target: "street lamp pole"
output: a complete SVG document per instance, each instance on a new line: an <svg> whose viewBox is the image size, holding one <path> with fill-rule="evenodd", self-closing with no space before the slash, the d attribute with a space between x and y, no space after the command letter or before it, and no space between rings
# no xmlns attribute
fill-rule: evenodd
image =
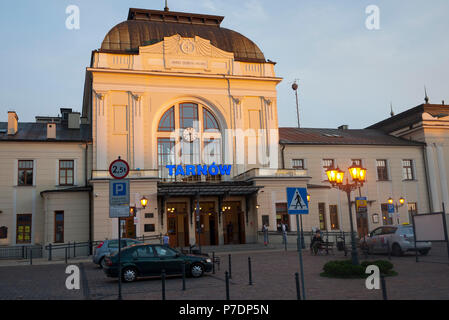
<svg viewBox="0 0 449 320"><path fill-rule="evenodd" d="M297 117L297 127L300 128L300 120L299 105L298 94L297 89L298 91L298 85L295 80L295 82L292 84L292 88L295 92L296 99ZM305 249L304 237L303 230L303 226L302 215L300 215L300 229L301 245L302 249Z"/></svg>
<svg viewBox="0 0 449 320"><path fill-rule="evenodd" d="M351 192L362 186L365 181L366 177L366 169L354 163L348 170L354 182L350 184L347 177L346 184L343 184L344 176L344 172L340 171L340 169L331 168L326 171L329 181L332 185L332 187L336 188L342 191L346 192L347 196L349 212L350 223L351 237L351 248L352 265L358 265L359 263L354 229L353 222L352 210L351 197Z"/></svg>

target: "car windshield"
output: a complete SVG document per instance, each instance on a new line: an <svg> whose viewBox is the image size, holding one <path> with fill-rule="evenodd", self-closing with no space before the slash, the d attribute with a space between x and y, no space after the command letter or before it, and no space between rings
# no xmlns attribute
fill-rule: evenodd
<svg viewBox="0 0 449 320"><path fill-rule="evenodd" d="M404 228L399 228L399 234L403 235L412 236L413 236L413 228L411 227L402 227Z"/></svg>

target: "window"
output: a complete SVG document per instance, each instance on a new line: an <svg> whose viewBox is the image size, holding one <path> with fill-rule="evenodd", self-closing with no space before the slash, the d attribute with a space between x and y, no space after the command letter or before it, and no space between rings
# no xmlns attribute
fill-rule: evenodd
<svg viewBox="0 0 449 320"><path fill-rule="evenodd" d="M327 180L328 180L326 171L331 168L334 168L334 160L332 159L323 159L323 173L326 181Z"/></svg>
<svg viewBox="0 0 449 320"><path fill-rule="evenodd" d="M161 132L171 132L175 130L174 111L174 107L172 107L163 115L159 123L158 131Z"/></svg>
<svg viewBox="0 0 449 320"><path fill-rule="evenodd" d="M144 232L155 232L155 225L153 224L145 224L144 227Z"/></svg>
<svg viewBox="0 0 449 320"><path fill-rule="evenodd" d="M199 120L198 115L198 105L191 103L184 103L179 106L180 112L180 125L181 129L184 129L192 127L198 128L197 124Z"/></svg>
<svg viewBox="0 0 449 320"><path fill-rule="evenodd" d="M358 166L362 166L362 160L360 159L352 159L351 161L351 165L354 164Z"/></svg>
<svg viewBox="0 0 449 320"><path fill-rule="evenodd" d="M414 180L413 164L413 160L404 160L402 161L403 169L403 180Z"/></svg>
<svg viewBox="0 0 449 320"><path fill-rule="evenodd" d="M304 159L293 159L292 162L292 168L294 169L301 170L305 169L304 163Z"/></svg>
<svg viewBox="0 0 449 320"><path fill-rule="evenodd" d="M16 239L16 244L22 244L31 243L31 233L32 219L32 215L30 214L18 214L17 217Z"/></svg>
<svg viewBox="0 0 449 320"><path fill-rule="evenodd" d="M387 181L388 179L387 160L381 159L383 160L376 160L377 174L377 179L380 181Z"/></svg>
<svg viewBox="0 0 449 320"><path fill-rule="evenodd" d="M64 212L62 211L57 211L55 212L54 235L54 242L57 243L64 243Z"/></svg>
<svg viewBox="0 0 449 320"><path fill-rule="evenodd" d="M320 230L327 230L326 224L325 209L325 203L318 203L319 220L320 222Z"/></svg>
<svg viewBox="0 0 449 320"><path fill-rule="evenodd" d="M19 160L18 165L18 185L21 186L32 186L33 184L33 160Z"/></svg>
<svg viewBox="0 0 449 320"><path fill-rule="evenodd" d="M383 225L392 225L393 223L393 218L388 211L388 204L384 203L385 204L381 204L381 208L382 214Z"/></svg>
<svg viewBox="0 0 449 320"><path fill-rule="evenodd" d="M154 213L145 213L145 218L149 219L150 218L154 218Z"/></svg>
<svg viewBox="0 0 449 320"><path fill-rule="evenodd" d="M170 176L167 168L165 167L168 165L173 165L175 162L175 142L169 138L158 138L158 161L160 173L162 178L171 179L176 175Z"/></svg>
<svg viewBox="0 0 449 320"><path fill-rule="evenodd" d="M217 121L211 112L204 108L203 109L203 117L204 127L204 131L209 131L207 130L213 131L217 131L219 130L219 126Z"/></svg>
<svg viewBox="0 0 449 320"><path fill-rule="evenodd" d="M416 215L418 214L417 207L417 203L413 202L409 202L408 205L409 222L410 223L414 222L413 221L412 216Z"/></svg>
<svg viewBox="0 0 449 320"><path fill-rule="evenodd" d="M154 246L154 248L156 252L159 257L173 257L177 255L177 252L167 247L159 246Z"/></svg>
<svg viewBox="0 0 449 320"><path fill-rule="evenodd" d="M0 226L0 239L7 239L8 228L6 226L2 226L1 228Z"/></svg>
<svg viewBox="0 0 449 320"><path fill-rule="evenodd" d="M281 223L283 223L287 225L287 231L290 231L290 221L287 208L287 203L276 203L276 218L278 231L282 230L281 229Z"/></svg>
<svg viewBox="0 0 449 320"><path fill-rule="evenodd" d="M62 185L73 185L74 183L74 161L72 160L60 160L59 163L59 184Z"/></svg>
<svg viewBox="0 0 449 320"><path fill-rule="evenodd" d="M110 240L108 244L108 248L118 248L118 240ZM126 242L125 240L121 240L121 248L127 247L126 246Z"/></svg>
<svg viewBox="0 0 449 320"><path fill-rule="evenodd" d="M329 208L330 216L331 230L339 230L338 211L338 206L336 205L330 205Z"/></svg>

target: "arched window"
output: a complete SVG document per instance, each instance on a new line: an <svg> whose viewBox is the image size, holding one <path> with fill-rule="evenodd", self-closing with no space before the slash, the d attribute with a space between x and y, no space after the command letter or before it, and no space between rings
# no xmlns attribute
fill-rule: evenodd
<svg viewBox="0 0 449 320"><path fill-rule="evenodd" d="M161 132L171 132L175 130L174 111L174 107L171 107L162 117L159 123L158 131Z"/></svg>
<svg viewBox="0 0 449 320"><path fill-rule="evenodd" d="M219 130L219 126L217 121L211 112L205 108L203 108L203 117L204 131L213 130Z"/></svg>
<svg viewBox="0 0 449 320"><path fill-rule="evenodd" d="M169 176L166 166L175 164L188 165L210 165L214 163L217 165L222 164L222 136L220 126L216 117L211 110L200 104L188 102L184 102L175 105L168 110L161 118L159 124L157 137L158 141L158 164L161 178L171 180L194 181L205 179L200 176L189 176L188 178Z"/></svg>

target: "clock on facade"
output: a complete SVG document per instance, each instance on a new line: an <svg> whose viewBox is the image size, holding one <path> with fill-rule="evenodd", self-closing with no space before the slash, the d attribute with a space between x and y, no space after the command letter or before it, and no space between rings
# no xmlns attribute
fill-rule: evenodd
<svg viewBox="0 0 449 320"><path fill-rule="evenodd" d="M198 138L198 134L196 130L194 128L190 127L191 128L186 128L183 132L183 137L185 141L189 142L193 142Z"/></svg>

